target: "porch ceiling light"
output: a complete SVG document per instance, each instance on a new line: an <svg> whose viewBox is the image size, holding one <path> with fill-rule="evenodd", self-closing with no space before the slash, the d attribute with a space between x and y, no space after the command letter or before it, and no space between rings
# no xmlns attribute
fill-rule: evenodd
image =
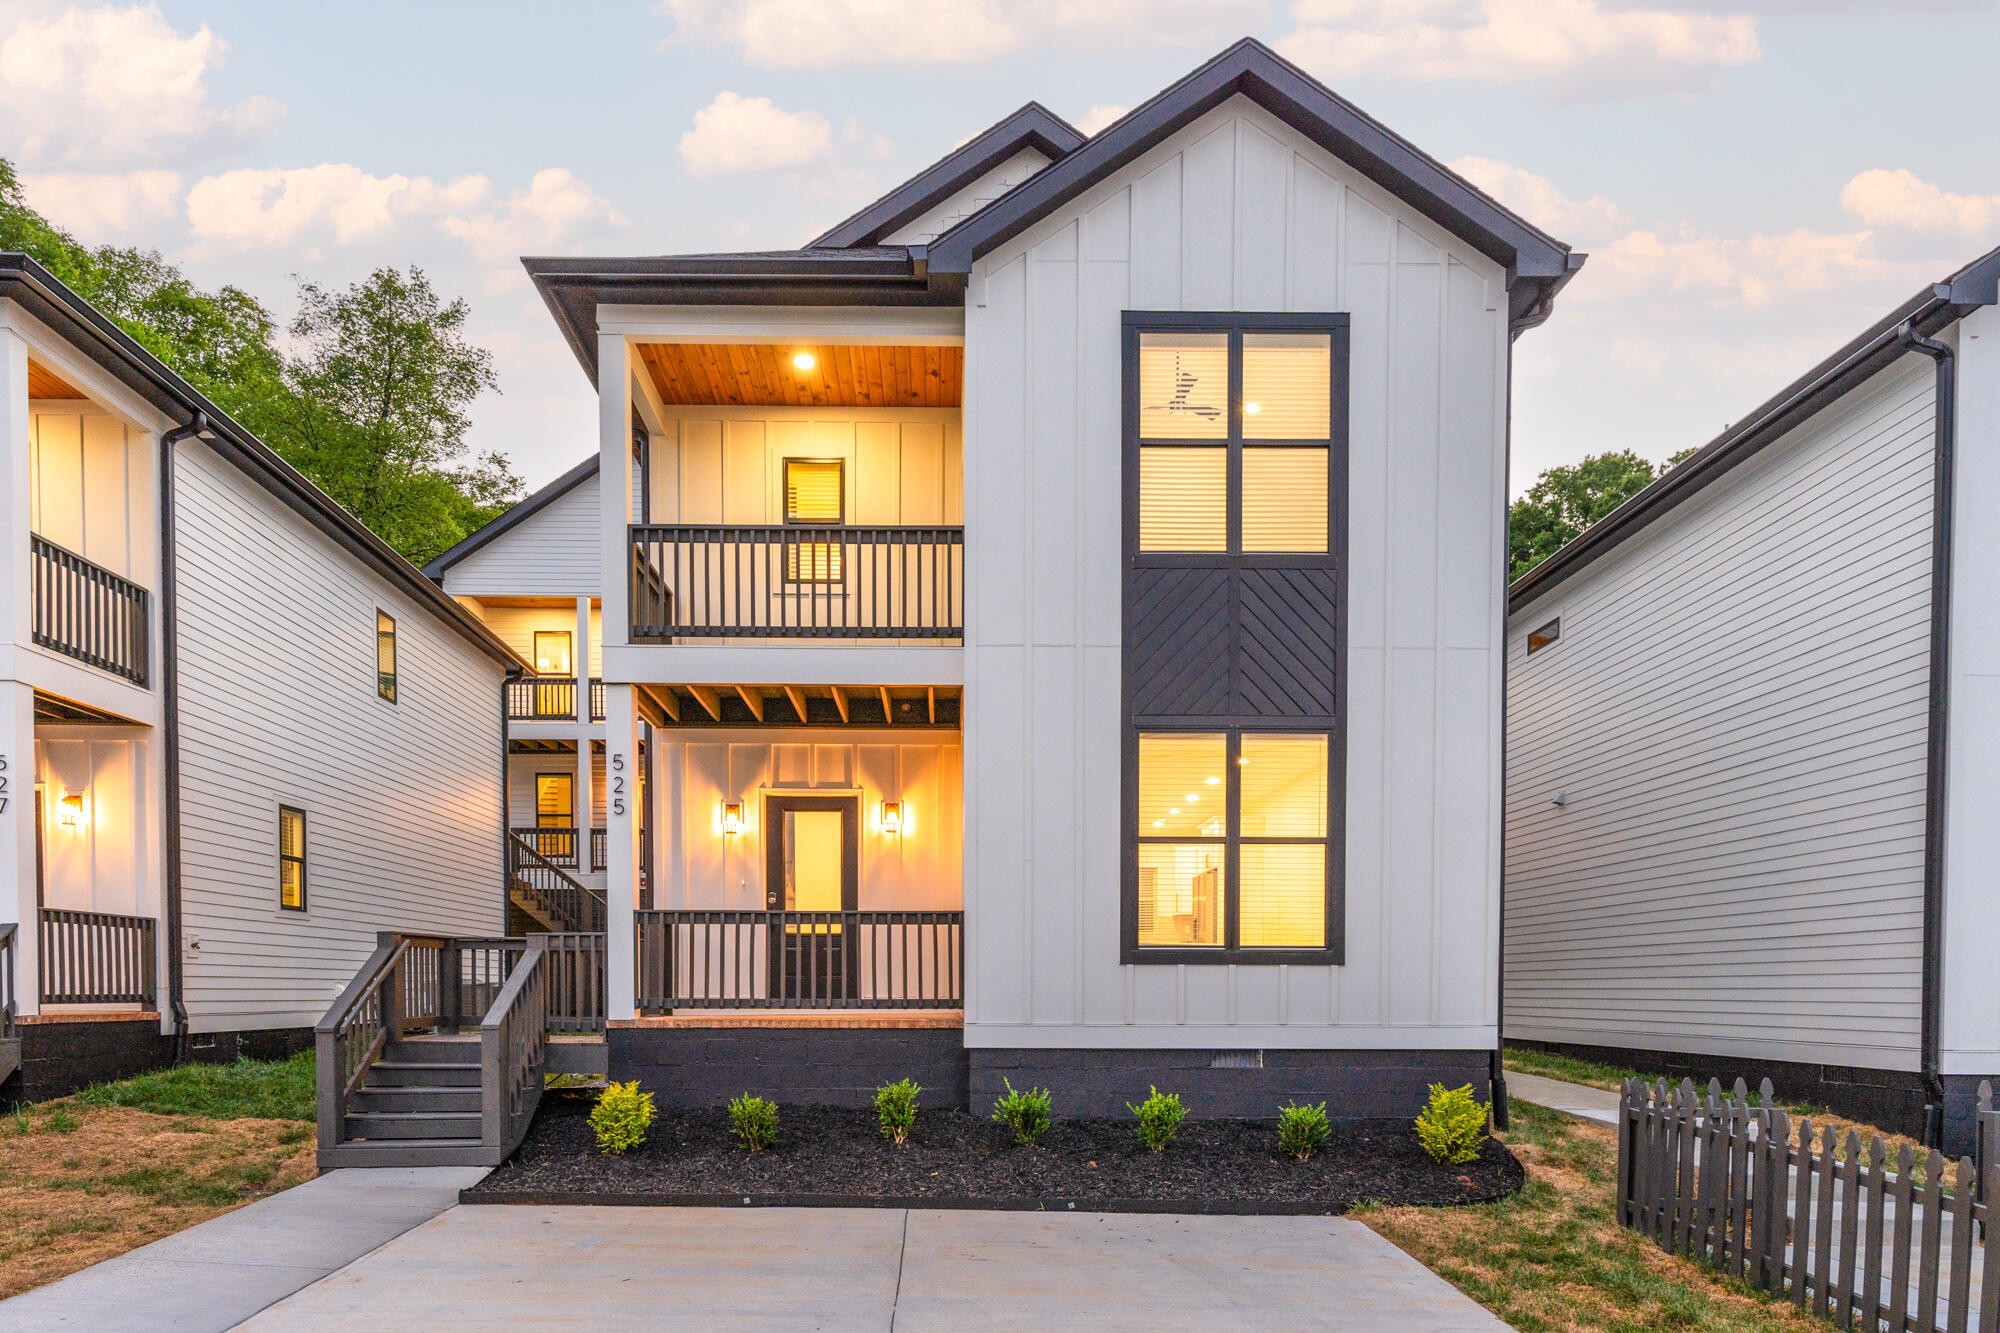
<svg viewBox="0 0 2000 1333"><path fill-rule="evenodd" d="M889 836L897 836L902 833L904 821L903 803L899 801L885 801L881 803L879 820L882 831Z"/></svg>
<svg viewBox="0 0 2000 1333"><path fill-rule="evenodd" d="M726 837L741 834L744 825L743 806L742 802L726 802L721 806L720 821L721 831Z"/></svg>
<svg viewBox="0 0 2000 1333"><path fill-rule="evenodd" d="M799 351L791 358L793 366L800 372L809 372L816 367L816 357L810 351Z"/></svg>
<svg viewBox="0 0 2000 1333"><path fill-rule="evenodd" d="M67 793L60 800L60 816L62 825L67 828L78 829L82 827L84 820L85 800L81 793Z"/></svg>

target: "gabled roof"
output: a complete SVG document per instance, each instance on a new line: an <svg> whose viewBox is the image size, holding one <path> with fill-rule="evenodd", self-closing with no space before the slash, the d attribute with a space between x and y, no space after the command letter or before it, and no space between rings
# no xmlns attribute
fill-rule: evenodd
<svg viewBox="0 0 2000 1333"><path fill-rule="evenodd" d="M793 251L606 259L523 258L526 267L587 373L596 378L597 306L606 304L960 305L973 263L1232 96L1245 96L1508 270L1510 327L1517 333L1546 319L1554 295L1581 266L1585 258L1524 220L1254 39L1243 39L925 246L865 244L891 232L896 220L917 216L947 179L960 180L971 159L953 166L960 154L990 155L1045 112L1031 105L804 249ZM827 243L846 238L848 249Z"/></svg>
<svg viewBox="0 0 2000 1333"><path fill-rule="evenodd" d="M601 458L594 454L516 504L429 562L422 571L425 576L440 584L449 568L534 515L584 482L596 480Z"/></svg>
<svg viewBox="0 0 2000 1333"><path fill-rule="evenodd" d="M809 243L807 248L842 248L873 245L1024 150L1033 149L1055 162L1087 142L1085 135L1035 101L1024 106Z"/></svg>
<svg viewBox="0 0 2000 1333"><path fill-rule="evenodd" d="M1516 610L1579 570L1785 434L1789 430L1907 353L1905 331L1929 338L1980 307L2000 304L2000 248L1981 256L1938 283L1923 288L1736 423L1614 509L1509 586L1509 610Z"/></svg>
<svg viewBox="0 0 2000 1333"><path fill-rule="evenodd" d="M525 668L527 663L376 534L89 303L32 258L20 253L0 253L0 298L12 300L169 417L185 422L199 414L211 428L205 443L341 547L389 581L487 655L512 668Z"/></svg>

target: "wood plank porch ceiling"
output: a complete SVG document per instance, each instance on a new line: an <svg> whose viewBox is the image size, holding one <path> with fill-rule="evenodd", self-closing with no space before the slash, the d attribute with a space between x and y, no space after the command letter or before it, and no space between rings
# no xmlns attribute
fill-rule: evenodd
<svg viewBox="0 0 2000 1333"><path fill-rule="evenodd" d="M70 400L84 399L85 395L46 367L31 359L28 366L29 399Z"/></svg>
<svg viewBox="0 0 2000 1333"><path fill-rule="evenodd" d="M695 405L766 405L816 407L956 407L961 406L963 351L959 346L641 343L639 352L663 403ZM813 367L801 371L793 361L801 352L812 355Z"/></svg>
<svg viewBox="0 0 2000 1333"><path fill-rule="evenodd" d="M659 684L638 686L642 709L656 726L703 727L717 726L773 729L802 727L853 728L959 728L961 705L960 687L804 686L720 686Z"/></svg>

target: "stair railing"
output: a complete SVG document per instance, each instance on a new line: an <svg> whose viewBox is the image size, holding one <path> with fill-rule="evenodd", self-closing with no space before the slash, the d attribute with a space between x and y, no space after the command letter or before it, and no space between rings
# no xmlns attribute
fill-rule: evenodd
<svg viewBox="0 0 2000 1333"><path fill-rule="evenodd" d="M607 920L606 901L603 891L582 885L548 858L542 855L529 840L517 833L509 832L509 881L551 922L570 932L603 932Z"/></svg>
<svg viewBox="0 0 2000 1333"><path fill-rule="evenodd" d="M544 964L548 952L541 937L529 937L524 951L480 1024L482 1144L504 1156L521 1143L544 1090L547 1039L548 971Z"/></svg>
<svg viewBox="0 0 2000 1333"><path fill-rule="evenodd" d="M348 1102L390 1041L410 1031L439 1024L445 1009L443 956L449 941L442 937L379 932L377 947L315 1028L316 1090L319 1147L337 1147L343 1135Z"/></svg>

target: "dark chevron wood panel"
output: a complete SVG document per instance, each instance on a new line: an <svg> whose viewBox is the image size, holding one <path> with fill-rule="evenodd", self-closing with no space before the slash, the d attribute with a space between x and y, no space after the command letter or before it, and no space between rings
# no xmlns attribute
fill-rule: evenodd
<svg viewBox="0 0 2000 1333"><path fill-rule="evenodd" d="M1149 568L1133 572L1132 639L1125 647L1131 671L1133 713L1146 716L1210 714L1227 710L1230 694L1230 623L1231 583L1228 570Z"/></svg>
<svg viewBox="0 0 2000 1333"><path fill-rule="evenodd" d="M1234 711L1246 715L1293 718L1330 717L1335 713L1337 656L1337 573L1330 569L1288 568L1245 568L1237 571L1236 626L1238 644L1234 685Z"/></svg>

